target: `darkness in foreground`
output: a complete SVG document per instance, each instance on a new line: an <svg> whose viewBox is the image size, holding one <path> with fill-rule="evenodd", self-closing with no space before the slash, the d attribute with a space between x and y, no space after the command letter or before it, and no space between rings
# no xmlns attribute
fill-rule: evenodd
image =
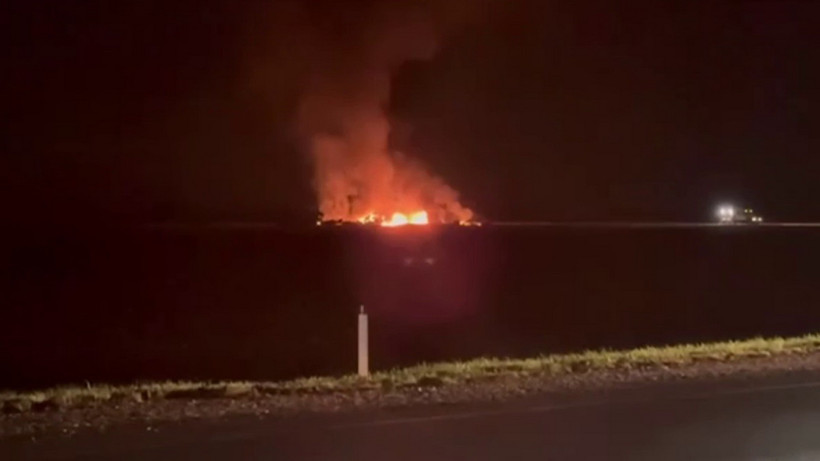
<svg viewBox="0 0 820 461"><path fill-rule="evenodd" d="M487 355L525 356L582 349L741 338L759 335L791 335L815 331L820 323L820 293L815 286L820 277L820 233L815 229L717 228L668 229L544 228L331 229L291 230L264 227L236 229L101 230L67 235L29 234L6 241L8 260L0 279L4 308L0 369L9 370L0 381L0 388L139 379L275 379L355 370L355 317L361 302L370 312L372 363L376 368Z"/></svg>
<svg viewBox="0 0 820 461"><path fill-rule="evenodd" d="M505 403L403 410L390 412L308 417L294 420L274 421L235 420L221 423L194 423L163 427L148 433L143 426L117 430L105 435L85 435L66 440L52 439L25 445L0 444L0 450L8 451L11 459L163 460L190 459L214 460L231 459L335 460L500 460L565 460L772 460L791 461L817 459L820 454L820 440L815 433L820 421L820 376L802 375L746 382L681 383L576 396L547 396Z"/></svg>

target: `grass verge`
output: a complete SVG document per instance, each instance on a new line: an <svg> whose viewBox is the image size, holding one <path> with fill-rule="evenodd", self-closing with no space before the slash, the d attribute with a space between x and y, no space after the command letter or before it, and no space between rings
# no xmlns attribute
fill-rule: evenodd
<svg viewBox="0 0 820 461"><path fill-rule="evenodd" d="M627 373L675 369L705 363L727 363L751 359L812 354L820 351L820 334L788 338L756 338L747 340L641 348L629 350L607 350L544 356L526 359L485 358L461 362L435 363L377 372L367 379L352 375L333 377L312 377L280 382L160 382L117 386L94 384L82 386L64 386L28 392L0 391L0 408L4 415L24 414L121 405L133 408L160 401L231 399L262 399L273 396L300 397L334 394L355 395L361 393L379 394L400 393L405 389L449 387L453 388L483 382L537 379L548 381L595 372L610 372Z"/></svg>

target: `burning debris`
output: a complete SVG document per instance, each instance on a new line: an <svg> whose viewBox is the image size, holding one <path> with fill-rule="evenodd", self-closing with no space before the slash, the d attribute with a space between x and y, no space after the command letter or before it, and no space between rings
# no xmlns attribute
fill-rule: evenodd
<svg viewBox="0 0 820 461"><path fill-rule="evenodd" d="M378 225L385 227L397 227L407 225L426 225L430 223L428 215L426 211L418 211L408 214L397 212L393 213L389 218L372 212L365 215L353 221L338 220L326 221L321 219L317 221L317 225L321 225L329 222L337 224L341 224L348 222L369 225L367 224Z"/></svg>
<svg viewBox="0 0 820 461"><path fill-rule="evenodd" d="M389 144L390 122L385 109L390 99L391 72L406 61L432 58L436 48L433 23L418 6L407 2L374 2L355 15L340 10L341 21L318 25L317 56L309 83L299 108L299 126L312 158L315 171L314 183L317 194L320 222L376 224L384 226L421 225L433 223L469 223L473 218L473 212L460 203L458 193L440 178L430 173L420 164L395 151ZM340 49L334 38L341 34L353 40Z"/></svg>
<svg viewBox="0 0 820 461"><path fill-rule="evenodd" d="M372 212L354 220L326 220L320 219L315 223L320 226L326 224L335 224L339 225L348 223L352 224L373 225L377 225L383 227L397 227L409 225L412 226L422 226L431 224L427 211L418 211L407 214L399 212L394 212L389 218ZM468 221L458 221L450 222L442 221L445 223L457 224L463 226L481 226L481 222L470 220Z"/></svg>
<svg viewBox="0 0 820 461"><path fill-rule="evenodd" d="M373 213L369 213L363 217L356 220L362 224L375 223L385 227L395 227L405 225L425 225L429 224L429 219L426 211L419 211L408 214L410 215L399 212L394 212L389 219L383 216Z"/></svg>

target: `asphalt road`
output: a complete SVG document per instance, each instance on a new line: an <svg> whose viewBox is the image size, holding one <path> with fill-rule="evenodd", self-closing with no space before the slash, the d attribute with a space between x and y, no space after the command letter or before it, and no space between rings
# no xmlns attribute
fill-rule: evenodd
<svg viewBox="0 0 820 461"><path fill-rule="evenodd" d="M820 376L803 374L752 382L689 383L638 388L572 396L548 395L505 403L422 408L328 416L309 416L285 420L235 419L218 423L191 423L148 430L144 427L123 428L107 433L16 444L0 443L0 459L165 460L360 460L364 461L441 460L820 460Z"/></svg>
<svg viewBox="0 0 820 461"><path fill-rule="evenodd" d="M753 223L733 223L729 224L716 222L664 222L660 221L654 222L622 221L588 222L557 222L519 221L490 222L490 226L503 227L545 227L568 228L591 228L614 229L620 228L633 229L649 228L647 229L697 228L811 228L820 228L820 222L775 222Z"/></svg>
<svg viewBox="0 0 820 461"><path fill-rule="evenodd" d="M820 222L782 222L740 223L726 224L713 221L690 222L676 221L581 221L577 222L555 221L490 221L483 224L490 227L543 227L566 228L638 229L697 228L811 228L820 228ZM215 223L193 225L189 224L155 224L144 227L155 230L192 230L205 228L212 229L236 230L249 229L258 230L287 228L284 225L274 223L215 222ZM380 228L378 225L370 227ZM337 226L328 225L332 228Z"/></svg>

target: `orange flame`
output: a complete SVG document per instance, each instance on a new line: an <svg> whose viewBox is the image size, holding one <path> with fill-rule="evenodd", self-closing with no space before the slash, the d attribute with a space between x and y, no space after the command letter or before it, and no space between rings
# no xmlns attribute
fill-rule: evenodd
<svg viewBox="0 0 820 461"><path fill-rule="evenodd" d="M409 223L415 225L425 225L429 223L428 215L426 211L421 211L413 213L409 216Z"/></svg>
<svg viewBox="0 0 820 461"><path fill-rule="evenodd" d="M368 224L376 222L378 218L376 214L372 212L371 212L357 219L357 221L363 224Z"/></svg>
<svg viewBox="0 0 820 461"><path fill-rule="evenodd" d="M395 212L388 218L384 215L379 214L375 212L370 212L363 215L352 221L367 225L371 224L386 227L396 227L408 225L421 226L430 224L430 218L428 212L424 210L409 213ZM481 226L481 222L469 220L463 220L456 223L462 226ZM320 226L327 221L319 219L316 224ZM336 221L337 224L343 221Z"/></svg>
<svg viewBox="0 0 820 461"><path fill-rule="evenodd" d="M400 145L411 147L412 143L392 143L391 118L389 112L393 72L405 62L432 58L437 48L434 24L412 6L415 2L397 2L407 7L394 7L392 2L364 2L372 5L373 11L363 6L359 14L364 20L351 32L353 41L339 49L334 26L329 28L325 36L323 27L317 27L318 37L310 36L305 45L315 58L305 62L306 76L296 114L299 120L295 125L312 157L319 218L322 223L400 224L443 224L473 221L473 211L460 203L458 192L420 162L406 156L396 149ZM381 3L389 3L391 7L383 9Z"/></svg>
<svg viewBox="0 0 820 461"><path fill-rule="evenodd" d="M381 223L382 226L389 227L394 227L401 226L409 224L408 216L402 213L397 212L392 215L390 219Z"/></svg>
<svg viewBox="0 0 820 461"><path fill-rule="evenodd" d="M385 227L395 227L407 225L425 225L429 224L428 215L426 211L418 211L408 215L403 213L397 212L394 213L389 220L383 220L380 224Z"/></svg>

